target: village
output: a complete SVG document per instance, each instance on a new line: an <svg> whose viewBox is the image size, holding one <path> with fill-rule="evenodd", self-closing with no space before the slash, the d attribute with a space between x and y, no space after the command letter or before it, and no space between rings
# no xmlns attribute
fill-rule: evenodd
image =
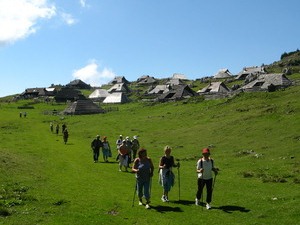
<svg viewBox="0 0 300 225"><path fill-rule="evenodd" d="M100 87L93 87L79 79L76 79L65 85L52 85L46 88L28 88L22 93L16 96L14 100L23 99L41 99L46 102L68 103L68 107L61 114L84 114L105 113L105 110L100 107L100 104L116 104L127 103L134 100L130 97L135 97L134 101L164 102L173 101L178 101L199 96L206 100L231 97L242 92L250 92L265 91L269 92L288 87L294 83L287 76L291 74L288 69L284 69L282 73L269 73L264 66L244 67L237 75L233 75L228 69L220 69L215 75L194 80L189 80L184 74L174 73L172 77L165 79L159 79L152 76L146 75L140 77L135 81L131 82L127 80L125 76L117 76L109 83ZM195 83L200 83L202 88L196 90ZM85 94L83 94L83 90L88 90Z"/></svg>

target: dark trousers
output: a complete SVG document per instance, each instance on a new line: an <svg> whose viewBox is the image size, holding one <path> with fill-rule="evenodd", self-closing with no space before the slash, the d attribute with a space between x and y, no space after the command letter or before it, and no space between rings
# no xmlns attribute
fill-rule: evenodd
<svg viewBox="0 0 300 225"><path fill-rule="evenodd" d="M94 161L98 161L99 155L100 150L99 152L99 150L101 149L93 149L93 157Z"/></svg>
<svg viewBox="0 0 300 225"><path fill-rule="evenodd" d="M196 196L198 200L200 200L203 193L203 189L205 185L206 187L207 194L206 197L206 202L209 203L211 202L212 198L212 187L213 179L206 180L204 179L198 178L198 190Z"/></svg>

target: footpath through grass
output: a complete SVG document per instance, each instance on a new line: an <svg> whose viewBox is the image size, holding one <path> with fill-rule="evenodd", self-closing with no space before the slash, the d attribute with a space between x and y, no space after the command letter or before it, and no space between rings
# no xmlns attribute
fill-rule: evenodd
<svg viewBox="0 0 300 225"><path fill-rule="evenodd" d="M62 224L181 224L198 224L203 222L217 224L300 224L299 206L300 160L299 146L300 142L300 105L299 101L300 87L296 86L285 90L272 93L244 93L229 100L201 101L193 100L182 102L158 104L132 103L119 106L119 110L105 114L80 116L56 116L43 114L48 110L63 110L67 105L49 105L42 103L34 104L34 109L26 109L27 117L18 117L21 110L17 108L25 102L9 103L0 103L0 136L0 224L20 224L24 225L41 224L45 225ZM115 141L120 134L127 136L138 135L142 146L146 148L156 167L156 171L152 181L152 209L147 210L137 204L137 197L132 208L135 181L133 173L119 172L116 160ZM212 145L212 153L216 166L220 168L220 173L217 177L211 211L194 205L196 189L196 175L195 170L196 162L201 155L201 148ZM158 184L157 166L165 145L173 146L172 155L181 161L180 176L180 197L179 193L178 171L174 170L177 176L176 183L170 193L170 203L161 202L162 189ZM96 135L107 136L114 151L109 163L93 163L90 143ZM57 135L50 132L50 122L67 124L70 135L68 144L64 145L61 133Z"/></svg>

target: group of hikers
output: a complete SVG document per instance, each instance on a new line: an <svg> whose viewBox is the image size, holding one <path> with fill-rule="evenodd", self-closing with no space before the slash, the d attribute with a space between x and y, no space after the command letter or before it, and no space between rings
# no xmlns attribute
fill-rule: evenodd
<svg viewBox="0 0 300 225"><path fill-rule="evenodd" d="M135 193L137 192L139 203L139 205L144 205L143 201L143 197L146 199L145 208L150 209L151 186L154 169L153 163L150 157L148 157L146 149L141 148L137 136L134 136L132 140L127 136L124 140L122 135L120 135L116 142L118 153L116 160L119 161L119 171L121 171L124 166L126 173L132 162L131 172L134 173L136 178ZM202 157L197 162L196 170L197 174L197 182L198 186L196 194L195 203L196 205L200 205L204 187L206 187L206 203L205 205L207 209L211 209L212 194L213 188L213 172L216 176L218 173L218 168L214 167L214 162L210 155L210 149L205 147L202 151ZM163 194L161 198L162 202L169 202L169 197L168 195L175 182L175 176L171 168L177 167L179 172L180 165L179 160L176 164L174 158L171 154L172 150L170 146L165 146L164 151L164 155L160 158L159 165L159 182L163 188ZM106 136L101 140L98 134L91 144L93 152L93 159L95 163L98 162L99 153L101 147L102 149L104 163L108 161L107 157L112 157L111 149Z"/></svg>
<svg viewBox="0 0 300 225"><path fill-rule="evenodd" d="M67 143L69 137L69 133L67 127L68 126L64 123L60 126L62 127L62 131L64 144L68 144ZM57 123L55 127L55 132L57 136L59 133L60 127L58 123ZM53 134L54 132L54 126L53 122L50 122L50 130Z"/></svg>

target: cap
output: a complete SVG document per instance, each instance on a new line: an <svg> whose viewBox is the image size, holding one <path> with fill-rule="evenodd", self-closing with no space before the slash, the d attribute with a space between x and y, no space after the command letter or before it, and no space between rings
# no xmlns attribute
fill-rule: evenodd
<svg viewBox="0 0 300 225"><path fill-rule="evenodd" d="M101 135L97 135L96 138L99 138L100 136Z"/></svg>
<svg viewBox="0 0 300 225"><path fill-rule="evenodd" d="M137 138L136 134L135 136L133 136L134 139L138 139Z"/></svg>
<svg viewBox="0 0 300 225"><path fill-rule="evenodd" d="M202 148L202 153L210 153L210 150L208 148L204 148L203 150Z"/></svg>
<svg viewBox="0 0 300 225"><path fill-rule="evenodd" d="M126 140L129 140L129 136L126 136Z"/></svg>

